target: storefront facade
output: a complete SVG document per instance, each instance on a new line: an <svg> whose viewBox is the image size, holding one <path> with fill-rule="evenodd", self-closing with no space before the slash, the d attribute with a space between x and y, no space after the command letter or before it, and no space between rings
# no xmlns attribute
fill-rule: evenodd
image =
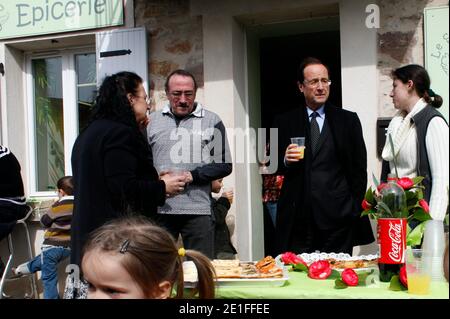
<svg viewBox="0 0 450 319"><path fill-rule="evenodd" d="M241 260L255 260L262 257L264 239L261 196L261 178L254 155L257 149L257 128L270 126L270 119L298 98L292 73L296 66L295 55L315 55L332 64L333 100L344 108L358 113L362 123L368 155L368 176L380 176L380 163L377 150L377 120L392 117L394 111L389 94L392 84L389 74L391 69L409 63L425 64L424 9L449 5L445 0L415 0L392 3L388 1L330 0L282 0L215 1L201 0L151 0L119 1L122 11L122 21L115 19L108 25L95 24L76 29L75 13L90 14L118 10L107 1L35 1L33 5L7 6L0 7L0 25L5 26L5 17L18 16L16 24L27 28L27 33L4 36L0 33L0 62L4 67L4 73L0 75L0 142L11 148L21 162L26 194L29 198L44 199L53 196L51 188L57 176L71 174L70 161L71 147L79 131L83 127L96 87L106 73L133 68L145 79L147 85L154 83L153 106L160 110L167 101L164 92L164 79L174 69L185 68L196 76L199 87L197 98L206 108L219 114L229 131L234 163L233 174L225 179L225 184L235 188L235 203L231 210L230 225L235 228L233 236ZM141 55L132 66L114 59L131 57L123 49ZM52 32L39 32L39 26L44 19L53 20ZM114 52L110 60L100 56L101 52ZM65 18L70 19L65 28L57 29ZM448 88L448 27L447 23L447 84ZM39 250L40 241L37 235L35 249ZM374 252L371 245L366 252ZM6 7L17 11L7 12Z"/></svg>

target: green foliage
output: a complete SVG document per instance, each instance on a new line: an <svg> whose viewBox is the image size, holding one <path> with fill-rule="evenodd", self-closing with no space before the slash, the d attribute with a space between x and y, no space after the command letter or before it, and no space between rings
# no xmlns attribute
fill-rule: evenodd
<svg viewBox="0 0 450 319"><path fill-rule="evenodd" d="M406 240L406 245L409 246L413 246L420 245L424 231L425 223L422 223L417 226L411 231L411 230L408 224L408 228Z"/></svg>
<svg viewBox="0 0 450 319"><path fill-rule="evenodd" d="M389 207L395 207L396 197L392 194L388 194L382 197L378 190L370 187L366 192L364 200L365 199L372 207L363 206L367 208L361 214L361 216L368 216L372 219L385 218L406 218L410 221L414 220L418 222L419 226L412 231L408 226L407 231L407 245L419 245L422 241L424 225L422 224L428 220L432 219L429 213L425 211L423 207L419 204L423 198L423 191L424 187L420 184L423 180L422 175L411 179L413 186L404 190L406 199L406 206L400 211L392 211ZM379 183L374 176L374 183ZM447 217L447 224L448 222L448 215Z"/></svg>
<svg viewBox="0 0 450 319"><path fill-rule="evenodd" d="M407 290L401 283L398 275L393 275L391 279L389 289L393 291L402 291Z"/></svg>
<svg viewBox="0 0 450 319"><path fill-rule="evenodd" d="M336 279L335 282L335 287L333 288L338 289L344 289L348 288L347 284L346 284L341 280L343 279Z"/></svg>
<svg viewBox="0 0 450 319"><path fill-rule="evenodd" d="M308 272L308 267L305 265L301 263L297 263L299 264L294 264L293 263L292 268L295 272L296 271L302 272L300 271Z"/></svg>

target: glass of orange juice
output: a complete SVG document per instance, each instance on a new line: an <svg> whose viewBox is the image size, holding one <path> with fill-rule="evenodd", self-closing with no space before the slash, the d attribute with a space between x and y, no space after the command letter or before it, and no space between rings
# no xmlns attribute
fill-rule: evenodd
<svg viewBox="0 0 450 319"><path fill-rule="evenodd" d="M305 137L291 137L291 143L297 145L296 153L297 155L297 159L303 159L304 157L305 141Z"/></svg>
<svg viewBox="0 0 450 319"><path fill-rule="evenodd" d="M430 286L431 276L424 262L427 256L427 252L422 249L412 249L408 248L406 252L406 267L408 287L408 293L421 295L425 295L430 293Z"/></svg>

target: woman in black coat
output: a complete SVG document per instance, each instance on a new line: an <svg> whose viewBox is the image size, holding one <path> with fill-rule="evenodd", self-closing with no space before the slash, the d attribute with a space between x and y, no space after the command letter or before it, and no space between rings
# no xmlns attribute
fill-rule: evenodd
<svg viewBox="0 0 450 319"><path fill-rule="evenodd" d="M106 77L101 86L97 97L92 120L85 130L78 136L72 151L72 164L74 184L74 210L71 228L71 264L80 265L83 246L87 239L89 233L96 229L111 219L132 213L140 213L150 217L155 216L157 206L164 204L166 196L172 196L182 191L185 184L183 178L174 176L164 175L159 178L158 174L152 164L150 149L141 131L148 123L147 112L149 108L147 96L140 77L133 72L121 72L110 76Z"/></svg>

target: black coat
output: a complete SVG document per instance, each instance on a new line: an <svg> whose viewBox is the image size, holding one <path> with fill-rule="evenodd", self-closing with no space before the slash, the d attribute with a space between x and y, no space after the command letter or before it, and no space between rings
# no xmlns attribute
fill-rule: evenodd
<svg viewBox="0 0 450 319"><path fill-rule="evenodd" d="M327 220L331 221L330 216L338 216L331 222L339 224L339 219L346 223L354 223L354 245L363 245L374 241L373 235L368 217L360 217L361 205L367 186L367 155L360 122L356 113L337 108L327 103L325 107L325 115L336 150L337 158L329 158L329 165L340 164L348 186L346 196L351 201L350 205L352 209L348 209L349 203L345 203L345 214L343 215L344 207L339 207L339 201L335 200L334 190L332 185L323 189L317 190L313 195L310 185L310 175L312 156L310 142L310 126L307 112L305 106L294 110L276 118L273 126L278 128L278 137L279 173L284 174L285 177L278 205L276 237L277 253L283 253L289 246L289 241L293 231L296 213L308 216L303 210L311 205L320 205L320 209L322 224L317 226L324 228L331 228L336 225L327 225ZM290 138L296 136L306 136L304 159L297 164L285 168L284 161L285 150L290 143ZM321 199L312 203L312 197Z"/></svg>
<svg viewBox="0 0 450 319"><path fill-rule="evenodd" d="M15 155L7 148L1 145L0 146L0 240L6 237L13 229L16 224L17 220L23 218L28 211L29 207L25 205L25 201L20 201L19 198L24 196L24 189L21 174L21 167ZM9 199L14 199L21 202L20 204L9 201Z"/></svg>
<svg viewBox="0 0 450 319"><path fill-rule="evenodd" d="M82 249L88 237L89 233L102 225L107 221L130 212L139 212L151 217L156 215L156 207L165 203L165 185L163 181L159 181L158 175L149 158L148 154L142 150L142 146L138 142L139 138L132 128L114 121L103 119L94 121L78 137L74 145L72 153L72 163L74 186L74 210L71 229L71 263L80 265Z"/></svg>
<svg viewBox="0 0 450 319"><path fill-rule="evenodd" d="M212 198L212 210L214 215L215 223L215 234L214 253L214 257L218 259L218 254L222 252L226 253L237 254L237 252L231 241L229 229L226 223L226 217L228 213L231 204L228 199L224 197L217 198L219 199Z"/></svg>

